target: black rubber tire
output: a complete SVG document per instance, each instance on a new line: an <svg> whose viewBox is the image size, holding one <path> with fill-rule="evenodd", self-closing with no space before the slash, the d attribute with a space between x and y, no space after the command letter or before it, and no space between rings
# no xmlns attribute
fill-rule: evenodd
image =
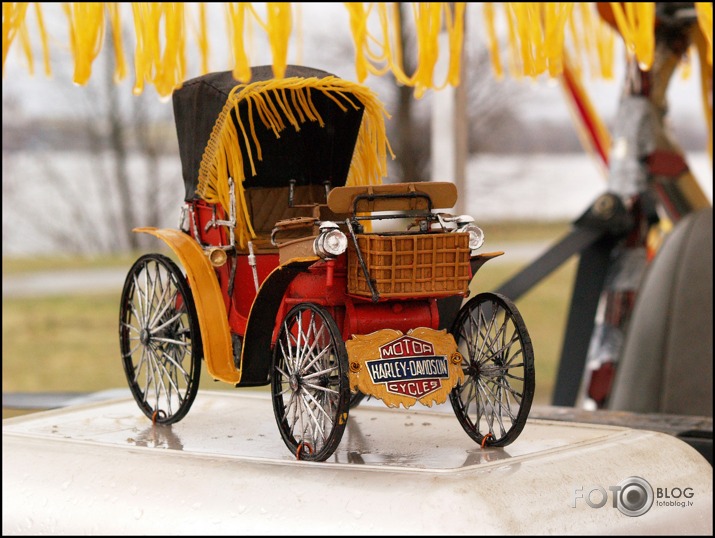
<svg viewBox="0 0 715 538"><path fill-rule="evenodd" d="M275 418L282 437L289 450L300 460L324 461L332 455L342 439L348 417L350 401L347 352L338 327L329 312L320 306L310 303L303 303L293 307L282 320L273 355L271 387Z"/></svg>
<svg viewBox="0 0 715 538"><path fill-rule="evenodd" d="M523 430L532 404L535 387L534 353L531 340L522 317L513 302L502 295L494 293L481 293L469 300L460 310L451 330L463 359L462 363L465 380L450 392L450 400L459 422L470 437L483 446L503 447L513 442Z"/></svg>
<svg viewBox="0 0 715 538"><path fill-rule="evenodd" d="M179 421L187 414L196 396L198 390L203 352L199 325L191 291L183 273L173 261L164 255L154 253L141 256L128 271L121 296L119 328L120 349L124 371L132 394L142 412L156 423L171 424Z"/></svg>

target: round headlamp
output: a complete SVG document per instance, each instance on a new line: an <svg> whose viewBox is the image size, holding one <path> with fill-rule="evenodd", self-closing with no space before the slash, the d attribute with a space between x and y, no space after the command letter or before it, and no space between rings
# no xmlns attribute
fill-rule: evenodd
<svg viewBox="0 0 715 538"><path fill-rule="evenodd" d="M456 231L469 234L469 246L471 250L475 250L481 247L484 242L484 234L481 228L474 224L474 218L468 215L460 215L455 218L457 225Z"/></svg>
<svg viewBox="0 0 715 538"><path fill-rule="evenodd" d="M320 226L320 232L314 243L314 252L319 256L323 258L335 257L345 252L348 245L348 241L346 236L338 227L336 223L329 221L325 221Z"/></svg>
<svg viewBox="0 0 715 538"><path fill-rule="evenodd" d="M484 234L481 228L474 224L468 224L459 229L460 232L465 232L469 233L469 246L471 250L475 250L479 248L483 245L484 241Z"/></svg>

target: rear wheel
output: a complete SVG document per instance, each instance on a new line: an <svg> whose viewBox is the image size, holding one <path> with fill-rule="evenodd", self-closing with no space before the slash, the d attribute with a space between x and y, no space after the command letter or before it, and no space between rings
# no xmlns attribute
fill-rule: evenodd
<svg viewBox="0 0 715 538"><path fill-rule="evenodd" d="M491 446L506 446L515 440L523 430L533 399L535 383L534 355L531 341L522 318L515 305L507 298L497 293L482 293L469 300L460 310L453 326L452 333L463 357L462 366L466 378L450 393L450 399L457 418L468 435L480 444Z"/></svg>
<svg viewBox="0 0 715 538"><path fill-rule="evenodd" d="M132 393L141 410L155 422L165 424L175 423L183 418L189 410L197 394L201 368L202 347L197 317L190 289L183 274L173 261L160 254L147 254L137 260L128 273L121 296L119 336L123 367Z"/></svg>
<svg viewBox="0 0 715 538"><path fill-rule="evenodd" d="M332 455L340 442L347 422L350 399L347 352L336 323L324 308L310 303L303 303L292 308L282 322L274 350L271 385L273 404L276 419L282 438L290 450L298 459L323 461Z"/></svg>

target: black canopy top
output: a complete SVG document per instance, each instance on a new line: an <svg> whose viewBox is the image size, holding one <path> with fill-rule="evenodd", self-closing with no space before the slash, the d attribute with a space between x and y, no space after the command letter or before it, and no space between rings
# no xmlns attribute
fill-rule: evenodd
<svg viewBox="0 0 715 538"><path fill-rule="evenodd" d="M255 175L248 158L243 158L243 188L287 186L290 179L295 179L299 185L331 181L332 186L343 186L346 181L363 117L364 105L359 99L348 97L356 106L341 107L323 91L313 91L309 93L312 104L324 122L324 127L318 121L301 119L298 132L290 123L277 134L265 125L250 100L238 101L236 108L231 111L231 121L236 125L238 150L244 156L252 152ZM187 81L173 93L173 105L187 201L198 198L197 190L202 159L219 117L233 89L240 84L234 79L231 70L204 75ZM322 79L335 76L322 70L298 66L286 66L285 79L294 77ZM271 65L251 68L252 77L250 83L275 80ZM270 105L280 112L281 105L274 96L291 89L266 92L263 98L270 101ZM252 125L260 146L261 160L249 137ZM286 102L295 102L296 96L288 96ZM240 116L240 124L237 120L236 109ZM293 111L296 117L303 114Z"/></svg>

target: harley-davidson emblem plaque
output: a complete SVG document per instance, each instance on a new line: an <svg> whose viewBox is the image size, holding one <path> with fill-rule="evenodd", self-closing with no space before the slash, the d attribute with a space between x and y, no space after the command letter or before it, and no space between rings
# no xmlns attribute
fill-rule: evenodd
<svg viewBox="0 0 715 538"><path fill-rule="evenodd" d="M439 331L422 327L409 331L406 335L397 330L385 329L366 335L356 335L346 342L350 366L350 390L358 390L367 395L372 395L382 400L390 407L409 407L418 401L427 406L445 402L449 393L463 378L460 355L453 337L444 330Z"/></svg>

